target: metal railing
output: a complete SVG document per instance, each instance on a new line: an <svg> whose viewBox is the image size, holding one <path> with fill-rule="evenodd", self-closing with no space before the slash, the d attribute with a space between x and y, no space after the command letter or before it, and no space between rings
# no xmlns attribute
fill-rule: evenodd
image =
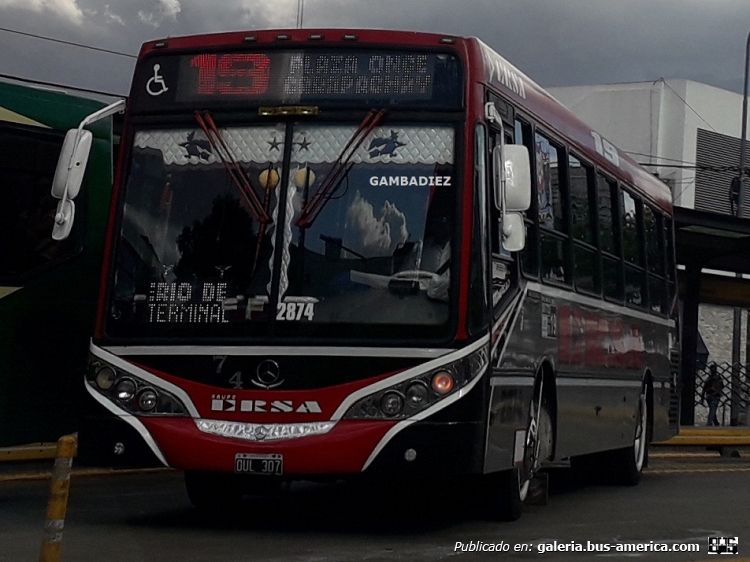
<svg viewBox="0 0 750 562"><path fill-rule="evenodd" d="M750 382L748 365L723 363L707 363L709 364L696 366L695 397L695 426L708 426L708 405L702 398L703 389L706 381L714 368L724 384L717 412L718 421L720 426L750 426Z"/></svg>

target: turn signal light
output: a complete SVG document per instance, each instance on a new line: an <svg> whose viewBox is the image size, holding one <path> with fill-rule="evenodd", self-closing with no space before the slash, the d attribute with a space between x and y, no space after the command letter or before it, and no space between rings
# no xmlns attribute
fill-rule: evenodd
<svg viewBox="0 0 750 562"><path fill-rule="evenodd" d="M433 375L431 383L434 391L439 394L444 395L449 393L454 388L455 382L453 375L447 371L439 371Z"/></svg>

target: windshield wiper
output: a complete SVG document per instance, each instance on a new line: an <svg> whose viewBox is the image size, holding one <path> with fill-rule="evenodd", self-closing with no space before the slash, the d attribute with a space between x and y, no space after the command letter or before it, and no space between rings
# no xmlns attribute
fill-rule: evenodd
<svg viewBox="0 0 750 562"><path fill-rule="evenodd" d="M209 111L195 111L195 119L199 126L206 136L215 153L225 167L247 204L254 219L263 224L271 223L270 217L251 185L244 171L224 140L215 124Z"/></svg>
<svg viewBox="0 0 750 562"><path fill-rule="evenodd" d="M309 228L313 223L325 205L335 193L352 168L354 163L350 161L354 154L372 131L382 120L385 114L385 110L376 111L372 108L364 118L335 161L328 173L322 181L320 186L305 205L295 223L300 228Z"/></svg>

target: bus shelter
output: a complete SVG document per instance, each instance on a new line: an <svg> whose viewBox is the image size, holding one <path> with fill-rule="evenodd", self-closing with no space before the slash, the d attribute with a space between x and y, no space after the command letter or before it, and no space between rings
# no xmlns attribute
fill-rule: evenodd
<svg viewBox="0 0 750 562"><path fill-rule="evenodd" d="M743 309L750 308L750 276L746 277L742 274L750 274L750 221L716 213L679 207L675 208L675 240L679 290L682 306L682 347L681 366L682 380L680 422L682 426L694 426L696 397L700 392L700 380L697 376L698 345L700 337L698 331L699 307L701 303L735 307ZM731 384L725 389L732 408L731 418L732 426L739 423L741 403L746 392L747 374L738 363L732 366ZM734 343L738 351L740 343L738 338ZM727 338L735 338L734 334L727 334Z"/></svg>

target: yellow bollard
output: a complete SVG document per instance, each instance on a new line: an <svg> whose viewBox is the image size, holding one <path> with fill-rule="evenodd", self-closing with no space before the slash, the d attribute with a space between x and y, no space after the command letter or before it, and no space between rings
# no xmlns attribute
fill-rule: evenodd
<svg viewBox="0 0 750 562"><path fill-rule="evenodd" d="M45 527L45 538L41 546L39 562L59 562L64 521L67 507L72 461L77 452L77 438L72 435L67 435L58 439L55 463L52 475Z"/></svg>

